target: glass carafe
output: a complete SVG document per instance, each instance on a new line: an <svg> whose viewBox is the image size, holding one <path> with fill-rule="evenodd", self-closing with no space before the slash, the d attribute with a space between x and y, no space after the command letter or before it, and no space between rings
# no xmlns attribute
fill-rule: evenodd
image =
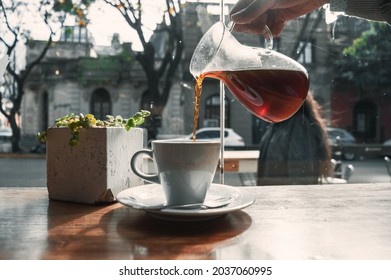
<svg viewBox="0 0 391 280"><path fill-rule="evenodd" d="M201 91L202 82L203 78L213 78L221 80L227 87L239 102L253 114L262 119L269 122L279 122L288 119L299 109L307 95L309 87L309 81L306 69L296 61L271 49L272 37L268 38L269 42L265 48L246 46L238 42L224 23L218 21L207 31L198 44L193 54L190 64L190 72L197 79L196 90Z"/></svg>

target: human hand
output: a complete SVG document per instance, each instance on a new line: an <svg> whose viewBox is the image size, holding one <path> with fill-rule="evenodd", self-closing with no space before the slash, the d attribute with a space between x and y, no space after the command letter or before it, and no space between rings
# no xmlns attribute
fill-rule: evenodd
<svg viewBox="0 0 391 280"><path fill-rule="evenodd" d="M283 29L286 21L293 19L306 14L320 7L329 2L329 0L238 0L238 1L230 12L231 19L235 24L234 30L236 31L256 34L261 36L264 32L264 25L267 25L271 31L275 36L279 35Z"/></svg>

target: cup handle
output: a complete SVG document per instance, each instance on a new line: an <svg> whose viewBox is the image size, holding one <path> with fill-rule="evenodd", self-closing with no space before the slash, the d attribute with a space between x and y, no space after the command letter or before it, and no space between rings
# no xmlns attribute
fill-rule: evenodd
<svg viewBox="0 0 391 280"><path fill-rule="evenodd" d="M145 154L149 156L153 159L153 151L151 150L144 149L138 151L132 156L130 164L132 171L139 177L149 182L154 183L160 184L160 182L159 178L157 174L146 174L138 168L136 164L137 162L138 157L143 154Z"/></svg>

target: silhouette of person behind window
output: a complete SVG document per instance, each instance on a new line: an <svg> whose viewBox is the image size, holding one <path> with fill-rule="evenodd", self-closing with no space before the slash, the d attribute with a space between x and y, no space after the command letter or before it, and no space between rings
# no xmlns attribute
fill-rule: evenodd
<svg viewBox="0 0 391 280"><path fill-rule="evenodd" d="M292 117L285 121L279 123L269 124L266 128L260 142L260 154L258 162L258 174L257 185L263 185L311 184L317 184L321 183L323 178L332 176L331 154L327 136L326 125L320 113L320 107L309 93L301 108Z"/></svg>

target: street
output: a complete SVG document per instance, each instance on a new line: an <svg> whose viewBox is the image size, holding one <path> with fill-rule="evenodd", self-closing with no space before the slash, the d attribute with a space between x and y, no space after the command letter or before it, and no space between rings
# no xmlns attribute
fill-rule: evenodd
<svg viewBox="0 0 391 280"><path fill-rule="evenodd" d="M11 157L4 154L0 154L0 187L21 187L42 186L46 186L46 159L42 156L29 155L20 157ZM384 161L381 157L376 159L357 160L349 162L344 162L344 164L352 164L354 167L354 172L349 181L349 183L365 183L386 182L390 182L390 177L387 172ZM243 174L246 175L252 175L250 176L245 176L232 173L226 173L224 176L224 183L228 185L237 186L244 185L243 178L246 178L250 177L255 178L255 174ZM219 182L220 175L216 173L215 183ZM251 184L255 184L253 180L249 180Z"/></svg>
<svg viewBox="0 0 391 280"><path fill-rule="evenodd" d="M386 182L390 182L390 177L387 171L383 157L378 159L356 160L355 161L347 162L353 165L355 169L353 174L348 183L373 183Z"/></svg>
<svg viewBox="0 0 391 280"><path fill-rule="evenodd" d="M10 157L0 154L0 187L23 187L42 186L46 186L46 160L43 156L21 157Z"/></svg>

